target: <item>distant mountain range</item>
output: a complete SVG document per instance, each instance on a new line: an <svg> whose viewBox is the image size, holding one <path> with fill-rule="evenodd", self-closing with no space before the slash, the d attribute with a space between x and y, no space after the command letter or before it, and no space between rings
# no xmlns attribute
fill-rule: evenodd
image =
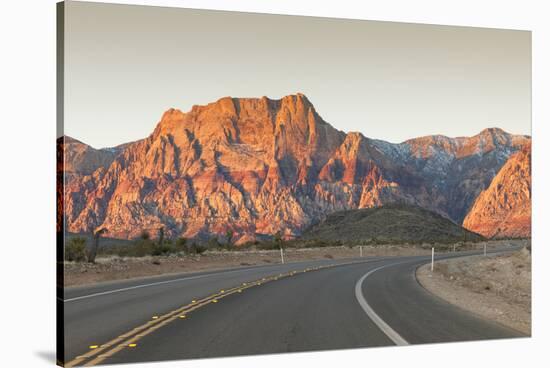
<svg viewBox="0 0 550 368"><path fill-rule="evenodd" d="M240 242L251 240L260 235L271 235L280 231L287 237L298 236L309 225L323 220L330 213L342 210L373 207L395 202L416 205L435 212L486 236L530 236L530 136L509 134L498 128L486 129L472 137L451 138L439 135L416 138L397 144L365 137L360 133L339 131L323 120L309 100L301 93L276 100L265 98L224 98L204 106L195 106L187 113L174 109L166 111L150 137L110 149L98 150L67 136L58 139L58 164L59 180L65 179L63 202L57 204L70 232L88 232L101 227L107 228L107 236L132 239L146 229L153 234L162 226L168 236L202 237L223 236L229 229L235 233Z"/></svg>

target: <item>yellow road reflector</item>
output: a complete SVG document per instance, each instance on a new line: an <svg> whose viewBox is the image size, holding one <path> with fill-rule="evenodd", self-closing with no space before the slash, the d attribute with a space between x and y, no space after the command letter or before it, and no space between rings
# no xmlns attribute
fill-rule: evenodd
<svg viewBox="0 0 550 368"><path fill-rule="evenodd" d="M244 286L246 286L248 284L245 282L241 284Z"/></svg>
<svg viewBox="0 0 550 368"><path fill-rule="evenodd" d="M92 345L88 347L91 349L96 349L100 346L96 345Z"/></svg>
<svg viewBox="0 0 550 368"><path fill-rule="evenodd" d="M217 303L219 301L217 299L213 299L212 301L213 303Z"/></svg>
<svg viewBox="0 0 550 368"><path fill-rule="evenodd" d="M196 300L192 300L192 303L196 303Z"/></svg>
<svg viewBox="0 0 550 368"><path fill-rule="evenodd" d="M237 291L240 293L243 291L240 289Z"/></svg>
<svg viewBox="0 0 550 368"><path fill-rule="evenodd" d="M157 319L160 317L156 316L153 316L152 319Z"/></svg>
<svg viewBox="0 0 550 368"><path fill-rule="evenodd" d="M129 344L128 343L128 347L132 348L137 346L137 344L133 343Z"/></svg>
<svg viewBox="0 0 550 368"><path fill-rule="evenodd" d="M220 290L220 293L224 293L224 290Z"/></svg>
<svg viewBox="0 0 550 368"><path fill-rule="evenodd" d="M180 315L179 318L182 319L186 318L186 315Z"/></svg>

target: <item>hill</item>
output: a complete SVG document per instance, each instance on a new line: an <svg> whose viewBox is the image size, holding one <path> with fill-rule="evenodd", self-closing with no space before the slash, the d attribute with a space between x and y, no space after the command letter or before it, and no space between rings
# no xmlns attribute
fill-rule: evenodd
<svg viewBox="0 0 550 368"><path fill-rule="evenodd" d="M338 241L354 243L361 242L386 243L390 242L401 243L420 243L429 242L448 243L460 241L481 241L483 237L459 226L443 216L420 207L400 204L390 204L380 207L342 211L331 214L323 221L311 227L304 232L303 238L320 240L329 242Z"/></svg>

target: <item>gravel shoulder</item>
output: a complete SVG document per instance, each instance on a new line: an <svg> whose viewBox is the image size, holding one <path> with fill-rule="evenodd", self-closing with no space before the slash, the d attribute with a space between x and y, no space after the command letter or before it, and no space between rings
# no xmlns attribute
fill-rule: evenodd
<svg viewBox="0 0 550 368"><path fill-rule="evenodd" d="M170 274L178 274L202 271L234 268L246 266L272 264L281 263L280 250L251 250L249 251L208 251L200 255L184 255L133 257L120 257L116 256L97 258L95 264L70 262L64 262L64 287L94 284L109 281ZM289 249L284 252L285 262L294 262L327 259L338 259L359 257L360 253L359 247L338 246L334 247ZM362 252L364 257L387 256L427 255L431 252L423 247L407 246L363 246Z"/></svg>
<svg viewBox="0 0 550 368"><path fill-rule="evenodd" d="M434 272L430 272L430 264L418 268L416 275L418 280L424 288L441 298L452 304L488 319L492 320L531 336L531 253L524 247L522 250L510 254L500 255L476 256L438 261L434 264Z"/></svg>

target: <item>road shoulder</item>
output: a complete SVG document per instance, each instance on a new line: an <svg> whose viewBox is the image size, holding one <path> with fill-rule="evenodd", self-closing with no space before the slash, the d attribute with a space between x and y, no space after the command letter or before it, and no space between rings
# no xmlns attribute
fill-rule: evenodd
<svg viewBox="0 0 550 368"><path fill-rule="evenodd" d="M489 320L494 321L530 336L531 332L531 256L525 249L511 254L485 257L477 256L436 261L433 274L430 270L430 265L425 265L418 268L416 272L416 277L419 283L431 293L452 304Z"/></svg>

